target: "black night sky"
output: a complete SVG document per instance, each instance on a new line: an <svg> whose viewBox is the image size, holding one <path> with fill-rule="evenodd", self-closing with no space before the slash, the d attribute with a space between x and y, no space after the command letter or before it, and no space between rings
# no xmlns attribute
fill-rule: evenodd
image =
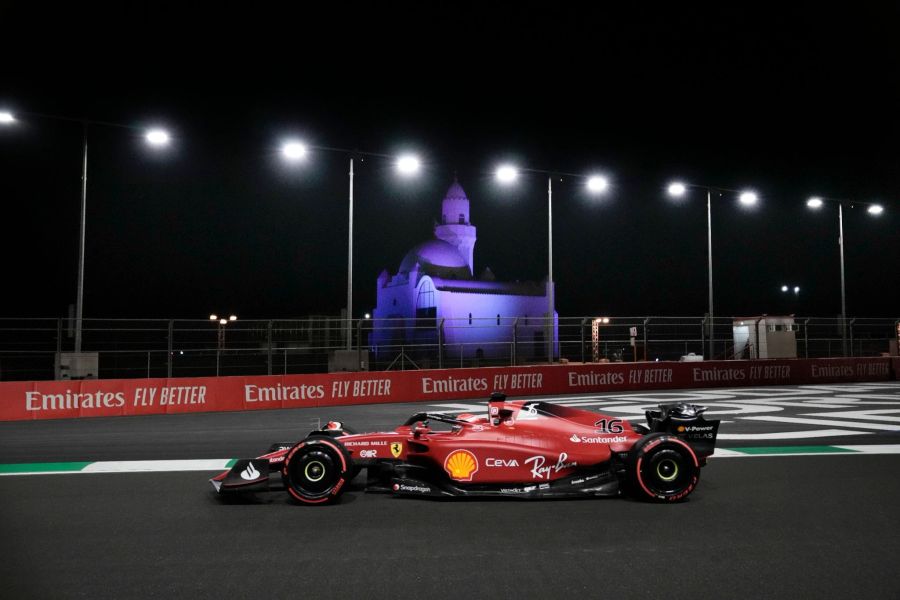
<svg viewBox="0 0 900 600"><path fill-rule="evenodd" d="M85 317L205 318L210 312L236 313L243 319L337 315L345 302L347 246L347 155L315 152L306 166L287 166L278 153L285 136L304 136L311 144L386 153L415 148L428 165L419 180L401 181L385 160L367 159L356 167L354 301L357 317L375 305L375 279L384 267L393 272L408 249L428 237L455 171L471 202L471 217L478 230L476 273L489 266L500 280L544 279L547 268L546 176L529 174L512 189L497 186L491 171L503 159L528 167L571 173L604 172L614 185L603 199L587 198L579 181L565 176L554 184L554 270L560 316L702 315L707 309L705 196L674 203L664 193L670 179L758 191L760 204L748 212L731 197L713 198L713 244L716 310L720 316L786 312L827 317L841 312L836 206L813 213L804 204L811 194L884 204L884 213L875 219L861 206L844 205L848 314L884 318L900 314L900 92L898 5L840 11L821 7L669 8L612 9L600 3L551 8L551 3L433 9L384 3L362 9L349 4L289 13L274 7L248 14L188 14L142 5L83 15L1 8L8 64L0 81L0 109L78 117L134 125L164 124L175 137L166 151L148 149L136 131L99 126L90 129ZM15 125L0 128L0 200L2 206L3 317L61 317L75 298L81 157L80 125L22 116ZM785 298L781 284L800 285L800 297Z"/></svg>

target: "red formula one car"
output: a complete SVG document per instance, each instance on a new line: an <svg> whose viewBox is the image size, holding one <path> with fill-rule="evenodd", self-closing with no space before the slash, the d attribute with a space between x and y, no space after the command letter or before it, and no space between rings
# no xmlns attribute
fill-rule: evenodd
<svg viewBox="0 0 900 600"><path fill-rule="evenodd" d="M647 412L647 427L588 410L529 400L508 401L502 393L493 393L485 415L416 413L393 431L357 434L334 421L297 443L275 444L260 458L238 460L232 468L209 480L218 493L270 490L270 474L280 473L285 490L300 504L323 504L337 500L360 471L367 469L366 490L388 492L403 496L548 498L557 497L616 496L627 490L638 498L655 501L678 501L688 497L698 484L700 469L714 450L719 421L703 419L704 408L688 404L666 404Z"/></svg>

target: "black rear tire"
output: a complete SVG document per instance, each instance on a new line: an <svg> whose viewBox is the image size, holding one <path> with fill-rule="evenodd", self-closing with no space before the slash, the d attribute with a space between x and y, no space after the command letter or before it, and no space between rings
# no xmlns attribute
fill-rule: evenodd
<svg viewBox="0 0 900 600"><path fill-rule="evenodd" d="M295 446L288 453L282 468L282 473L287 491L294 500L303 504L324 504L335 502L341 495L352 474L352 463L349 454L343 446L337 441L325 436L315 436L306 439Z"/></svg>
<svg viewBox="0 0 900 600"><path fill-rule="evenodd" d="M685 500L693 491L699 482L700 464L694 451L686 442L676 436L664 433L655 433L642 438L635 446L629 457L628 473L630 488L633 494L640 499L659 502L675 502Z"/></svg>

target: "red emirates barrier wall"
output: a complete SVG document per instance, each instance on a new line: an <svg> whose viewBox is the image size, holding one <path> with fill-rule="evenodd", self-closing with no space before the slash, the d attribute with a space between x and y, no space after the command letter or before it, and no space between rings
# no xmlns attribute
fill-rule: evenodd
<svg viewBox="0 0 900 600"><path fill-rule="evenodd" d="M354 404L485 399L492 391L502 391L511 396L609 392L632 390L694 388L880 381L899 378L900 358L871 358L867 359L846 359L617 363L411 371L241 377L17 382L0 382L0 421L46 419L333 406Z"/></svg>

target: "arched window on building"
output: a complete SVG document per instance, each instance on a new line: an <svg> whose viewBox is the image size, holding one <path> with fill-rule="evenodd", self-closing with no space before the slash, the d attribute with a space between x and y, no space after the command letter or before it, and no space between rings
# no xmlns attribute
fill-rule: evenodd
<svg viewBox="0 0 900 600"><path fill-rule="evenodd" d="M430 279L425 278L419 288L416 303L416 318L419 320L427 320L421 325L426 326L434 326L436 323L435 289Z"/></svg>
<svg viewBox="0 0 900 600"><path fill-rule="evenodd" d="M472 325L472 313L469 313L468 316L468 324L471 325Z"/></svg>
<svg viewBox="0 0 900 600"><path fill-rule="evenodd" d="M498 327L501 323L501 319L500 314L497 314L496 320Z"/></svg>

